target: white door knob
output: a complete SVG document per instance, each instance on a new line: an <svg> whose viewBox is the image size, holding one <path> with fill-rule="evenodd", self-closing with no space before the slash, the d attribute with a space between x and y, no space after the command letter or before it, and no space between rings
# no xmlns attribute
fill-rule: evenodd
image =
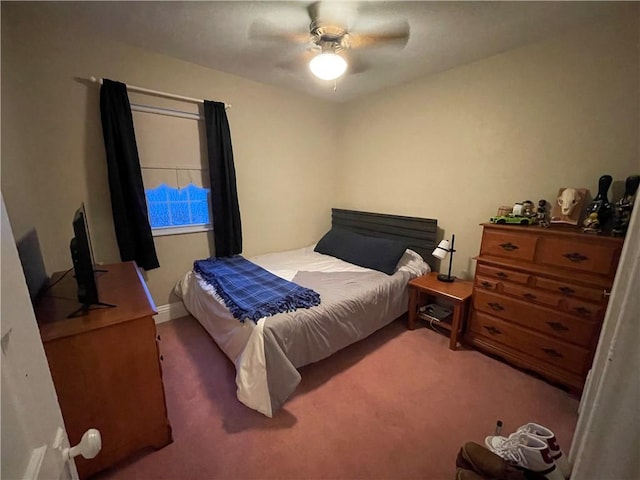
<svg viewBox="0 0 640 480"><path fill-rule="evenodd" d="M83 435L79 444L73 447L64 449L63 454L65 461L80 455L86 459L91 459L95 457L101 449L102 444L100 431L92 428L86 431Z"/></svg>

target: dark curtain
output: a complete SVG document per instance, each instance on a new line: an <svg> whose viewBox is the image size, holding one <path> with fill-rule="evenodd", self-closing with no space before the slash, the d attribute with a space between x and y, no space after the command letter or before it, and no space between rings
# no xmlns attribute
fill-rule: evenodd
<svg viewBox="0 0 640 480"><path fill-rule="evenodd" d="M159 267L153 239L148 217L146 201L130 105L125 84L105 79L100 91L100 103L102 126L107 159L109 183L115 231L122 261L135 261L141 267L148 270Z"/></svg>
<svg viewBox="0 0 640 480"><path fill-rule="evenodd" d="M221 257L242 253L242 240L241 223L237 192L235 171L230 131L224 103L209 101L204 100L204 107L211 192L215 249L215 256Z"/></svg>

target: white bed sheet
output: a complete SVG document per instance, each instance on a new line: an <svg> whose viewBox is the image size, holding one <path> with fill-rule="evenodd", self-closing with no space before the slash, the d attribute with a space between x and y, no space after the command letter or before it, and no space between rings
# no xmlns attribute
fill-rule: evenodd
<svg viewBox="0 0 640 480"><path fill-rule="evenodd" d="M250 321L241 322L233 317L213 288L191 270L178 284L175 289L189 311L203 326L236 367L237 398L245 405L270 417L302 379L296 368L328 356L346 345L342 338L335 343L336 347L328 346L310 355L298 355L285 370L287 378L283 393L271 391L268 379L264 329L265 322L278 316L261 318L257 323ZM379 299L372 300L378 304L373 319L370 311L366 316L367 327L350 329L345 337L346 344L353 343L394 320L407 310L407 282L411 279L429 272L429 267L417 253L407 250L399 262L394 275L384 275L384 292L385 300L381 309ZM314 245L302 249L261 255L249 259L274 274L291 281L300 272L318 272L333 273L344 272L365 273L374 271L313 251ZM275 390L272 381L271 390Z"/></svg>

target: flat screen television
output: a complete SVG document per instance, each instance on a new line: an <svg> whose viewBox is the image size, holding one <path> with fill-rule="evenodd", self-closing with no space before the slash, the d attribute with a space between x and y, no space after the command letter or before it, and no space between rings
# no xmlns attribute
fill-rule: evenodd
<svg viewBox="0 0 640 480"><path fill-rule="evenodd" d="M77 287L77 297L79 302L83 304L83 311L88 310L90 305L100 304L98 294L94 264L93 252L91 244L85 208L83 203L75 213L72 224L75 237L71 240L70 247Z"/></svg>

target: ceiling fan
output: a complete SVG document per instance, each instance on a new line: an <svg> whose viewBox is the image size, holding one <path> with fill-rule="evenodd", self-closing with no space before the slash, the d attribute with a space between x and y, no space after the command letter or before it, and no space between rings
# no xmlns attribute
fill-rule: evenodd
<svg viewBox="0 0 640 480"><path fill-rule="evenodd" d="M409 39L409 24L404 21L379 25L360 33L355 29L350 28L350 24L357 24L362 12L357 12L358 4L354 2L323 2L317 1L306 7L310 21L308 33L287 32L260 21L252 25L251 36L255 38L282 41L295 45L306 45L306 52L294 64L306 63L313 74L322 80L334 80L342 76L345 72L360 73L368 68L368 64L362 60L358 61L351 53L352 50L363 50L381 46L404 47Z"/></svg>

